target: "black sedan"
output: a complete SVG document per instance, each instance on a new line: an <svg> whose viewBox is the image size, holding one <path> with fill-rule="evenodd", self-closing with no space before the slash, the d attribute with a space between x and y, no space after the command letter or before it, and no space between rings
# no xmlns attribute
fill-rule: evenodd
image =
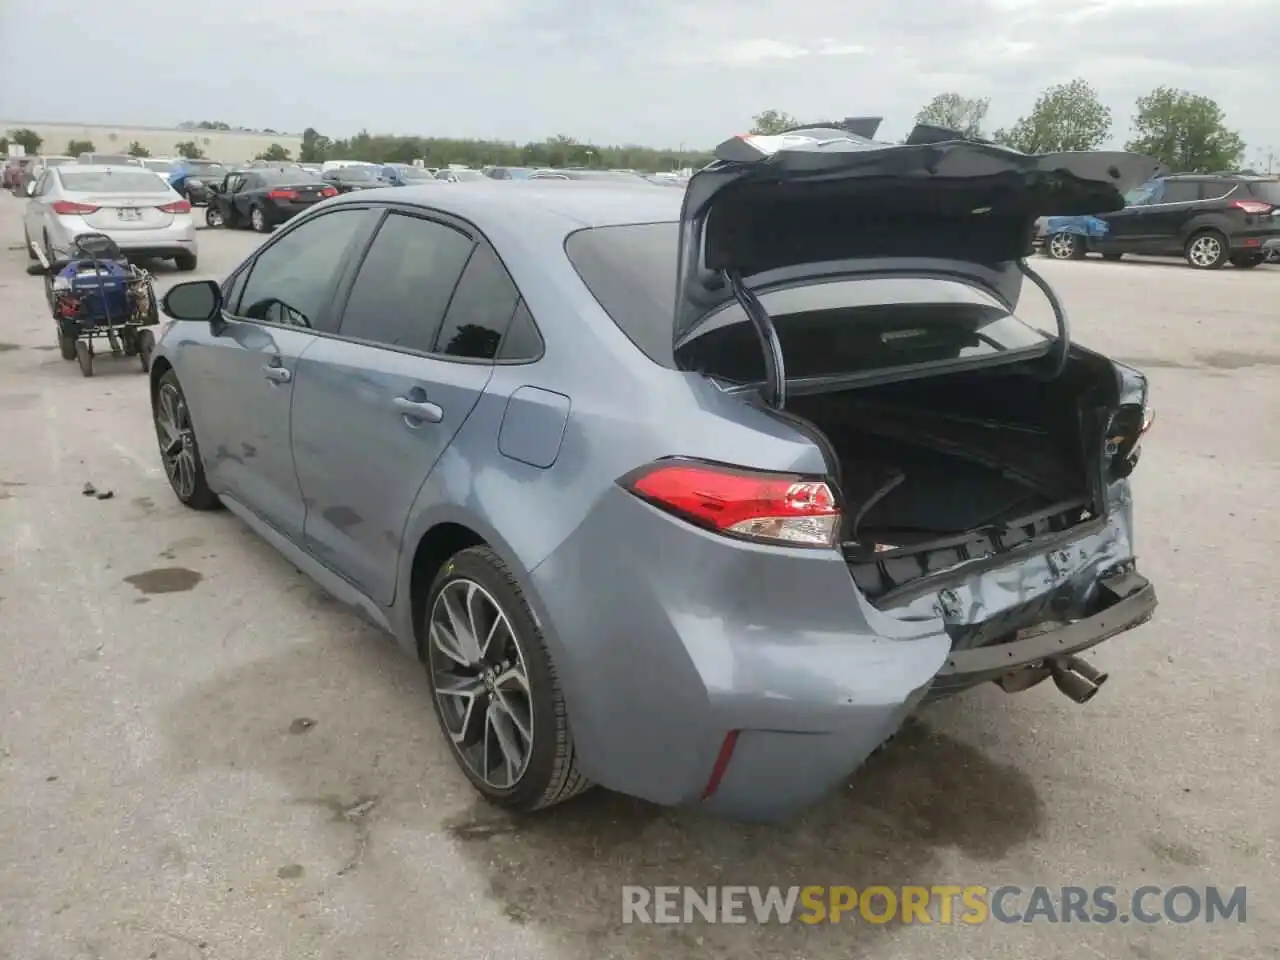
<svg viewBox="0 0 1280 960"><path fill-rule="evenodd" d="M337 188L298 168L287 167L275 169L251 169L229 174L212 193L206 212L206 221L209 227L249 227L260 233L266 233L324 199L338 195Z"/></svg>
<svg viewBox="0 0 1280 960"><path fill-rule="evenodd" d="M325 171L321 176L324 181L341 193L349 193L354 191L389 186L389 181L380 176L381 168L370 166L356 166L352 165Z"/></svg>

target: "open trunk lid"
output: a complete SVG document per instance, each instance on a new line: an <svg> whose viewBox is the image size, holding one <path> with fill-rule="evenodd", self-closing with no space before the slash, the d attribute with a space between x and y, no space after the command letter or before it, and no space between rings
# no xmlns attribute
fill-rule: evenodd
<svg viewBox="0 0 1280 960"><path fill-rule="evenodd" d="M1103 213L1123 208L1125 191L1150 179L1162 169L1156 160L1125 152L1076 152L1030 155L921 124L902 145L882 143L843 129L812 128L772 137L742 136L720 144L713 162L690 179L682 208L674 344L686 342L710 311L744 294L742 288L805 275L899 274L961 277L990 291L1012 310L1020 296L1022 273L1017 262L1030 253L1037 216Z"/></svg>

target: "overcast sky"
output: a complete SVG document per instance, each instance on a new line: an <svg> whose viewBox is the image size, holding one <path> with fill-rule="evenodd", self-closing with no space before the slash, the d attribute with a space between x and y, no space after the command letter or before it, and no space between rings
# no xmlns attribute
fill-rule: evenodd
<svg viewBox="0 0 1280 960"><path fill-rule="evenodd" d="M1124 141L1136 96L1163 83L1215 97L1249 145L1248 161L1280 147L1280 8L1270 0L1239 0L1219 5L1171 0L737 0L217 0L208 2L0 0L0 118L161 125L204 119L294 131L310 125L336 136L359 131L486 137L525 141L559 133L594 142L708 146L749 127L751 116L770 106L810 120L872 114L887 118L882 134L901 135L921 105L941 90L991 98L991 125L1007 125L1029 109L1040 89L1080 74L1094 85L1115 114L1114 138Z"/></svg>

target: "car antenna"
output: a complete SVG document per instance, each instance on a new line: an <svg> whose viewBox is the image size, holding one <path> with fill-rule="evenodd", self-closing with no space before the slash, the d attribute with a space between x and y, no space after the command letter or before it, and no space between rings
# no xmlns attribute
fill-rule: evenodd
<svg viewBox="0 0 1280 960"><path fill-rule="evenodd" d="M760 340L763 351L766 375L766 386L765 401L770 407L780 410L784 408L786 400L786 379L783 352L776 330L768 313L754 293L745 284L739 271L728 268L724 273L736 300L750 320Z"/></svg>
<svg viewBox="0 0 1280 960"><path fill-rule="evenodd" d="M1018 259L1018 265L1022 273L1036 285L1047 298L1054 314L1057 325L1057 353L1051 369L1039 377L1046 381L1054 380L1062 374L1067 364L1070 345L1069 321L1064 307L1048 282L1029 265L1025 259Z"/></svg>

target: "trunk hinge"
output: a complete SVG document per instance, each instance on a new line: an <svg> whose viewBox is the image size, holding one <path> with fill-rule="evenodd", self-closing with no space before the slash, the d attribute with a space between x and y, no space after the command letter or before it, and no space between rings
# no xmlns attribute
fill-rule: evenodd
<svg viewBox="0 0 1280 960"><path fill-rule="evenodd" d="M1067 364L1070 345L1070 335L1069 324L1065 309L1048 283L1032 268L1023 260L1018 260L1018 265L1021 272L1036 285L1047 298L1055 316L1058 337L1056 354L1050 369L1040 377L1045 380L1052 380L1061 375Z"/></svg>
<svg viewBox="0 0 1280 960"><path fill-rule="evenodd" d="M766 373L764 396L765 402L772 408L779 410L785 408L786 394L786 378L783 352L776 330L768 313L753 292L745 285L739 272L735 270L725 270L724 274L737 301L751 322L760 340L763 353Z"/></svg>

